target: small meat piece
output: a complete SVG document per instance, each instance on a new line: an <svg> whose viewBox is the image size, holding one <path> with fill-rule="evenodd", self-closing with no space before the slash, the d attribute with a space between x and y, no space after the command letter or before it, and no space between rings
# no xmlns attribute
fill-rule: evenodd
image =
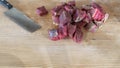
<svg viewBox="0 0 120 68"><path fill-rule="evenodd" d="M98 26L96 25L92 22L87 24L84 26L85 29L91 32L95 32L98 28Z"/></svg>
<svg viewBox="0 0 120 68"><path fill-rule="evenodd" d="M51 10L52 14L52 16L53 24L58 25L60 24L60 19L59 21L60 14L63 12L64 8L63 10L61 5L56 7Z"/></svg>
<svg viewBox="0 0 120 68"><path fill-rule="evenodd" d="M64 11L60 14L59 20L60 22L60 26L64 26L71 22L72 17L71 16L68 12Z"/></svg>
<svg viewBox="0 0 120 68"><path fill-rule="evenodd" d="M104 17L105 16L105 12L103 10L101 6L96 3L92 3L91 6L94 8L90 9L93 11L91 12L92 14L93 19L97 21L101 21Z"/></svg>
<svg viewBox="0 0 120 68"><path fill-rule="evenodd" d="M76 26L80 28L83 28L87 23L83 21L79 21L81 22L77 22Z"/></svg>
<svg viewBox="0 0 120 68"><path fill-rule="evenodd" d="M81 42L83 37L83 33L81 29L79 28L77 28L74 34L73 39L75 42L80 43Z"/></svg>
<svg viewBox="0 0 120 68"><path fill-rule="evenodd" d="M75 0L71 1L69 1L68 4L69 5L73 7L77 6L76 5Z"/></svg>
<svg viewBox="0 0 120 68"><path fill-rule="evenodd" d="M49 30L49 36L51 40L55 41L65 38L67 35L67 26L63 26L65 27L60 27L57 29L55 29Z"/></svg>
<svg viewBox="0 0 120 68"><path fill-rule="evenodd" d="M94 21L97 26L100 27L104 22L105 24L106 19L107 20L109 16L110 15L106 13L104 18L100 21Z"/></svg>
<svg viewBox="0 0 120 68"><path fill-rule="evenodd" d="M59 20L59 16L52 16L52 19L54 23L53 24L59 25L60 21Z"/></svg>
<svg viewBox="0 0 120 68"><path fill-rule="evenodd" d="M52 15L55 16L59 16L63 10L62 8L64 7L60 5L61 6L57 6L51 10Z"/></svg>
<svg viewBox="0 0 120 68"><path fill-rule="evenodd" d="M98 21L100 21L104 18L105 14L105 13L101 6L94 2L92 4L88 5L86 5L82 6L82 10L86 11L87 13L91 13L90 14L93 19L93 20Z"/></svg>
<svg viewBox="0 0 120 68"><path fill-rule="evenodd" d="M63 26L65 27L59 27L58 30L59 38L62 39L66 37L67 35L67 26Z"/></svg>
<svg viewBox="0 0 120 68"><path fill-rule="evenodd" d="M79 9L76 9L76 11L73 17L74 22L79 22L83 20L86 16L86 12Z"/></svg>
<svg viewBox="0 0 120 68"><path fill-rule="evenodd" d="M54 41L61 40L59 38L58 31L55 29L51 29L53 30L49 30L49 38Z"/></svg>
<svg viewBox="0 0 120 68"><path fill-rule="evenodd" d="M68 26L68 34L70 38L73 38L74 34L76 30L76 25L70 24Z"/></svg>
<svg viewBox="0 0 120 68"><path fill-rule="evenodd" d="M43 16L43 15L47 15L48 13L48 12L44 6L37 8L37 11L36 11L38 15Z"/></svg>
<svg viewBox="0 0 120 68"><path fill-rule="evenodd" d="M105 14L100 11L100 10L96 8L95 10L94 8L94 13L92 15L93 19L97 21L100 21L104 18Z"/></svg>
<svg viewBox="0 0 120 68"><path fill-rule="evenodd" d="M87 13L85 18L84 18L83 22L88 23L89 23L93 20L90 14L91 13Z"/></svg>
<svg viewBox="0 0 120 68"><path fill-rule="evenodd" d="M73 14L75 9L69 5L65 5L64 8L64 9L72 15Z"/></svg>

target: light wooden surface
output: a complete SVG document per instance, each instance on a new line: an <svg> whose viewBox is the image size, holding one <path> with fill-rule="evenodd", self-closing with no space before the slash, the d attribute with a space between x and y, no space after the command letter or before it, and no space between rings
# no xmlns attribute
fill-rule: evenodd
<svg viewBox="0 0 120 68"><path fill-rule="evenodd" d="M14 6L22 11L26 14L33 19L38 22L38 24L42 26L42 28L34 33L29 33L22 29L4 15L3 12L7 10L0 6L0 68L48 68L120 68L120 1L118 0L104 0L104 2L100 0L96 0L99 4L103 6L106 11L110 14L109 20L105 23L101 29L100 29L95 33L85 33L85 36L81 44L76 43L69 39L57 41L55 42L48 39L48 32L47 30L53 27L51 18L51 14L49 12L49 15L43 17L39 17L35 12L36 8L43 5L50 11L50 9L61 2L66 1L64 0L9 0ZM86 4L90 2L90 0L77 0L77 6L79 6L83 4Z"/></svg>

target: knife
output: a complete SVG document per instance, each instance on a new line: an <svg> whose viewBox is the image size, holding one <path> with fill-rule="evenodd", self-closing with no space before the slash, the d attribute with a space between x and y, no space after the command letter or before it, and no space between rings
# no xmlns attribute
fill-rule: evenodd
<svg viewBox="0 0 120 68"><path fill-rule="evenodd" d="M0 3L9 10L3 13L5 14L5 15L12 20L17 24L24 28L26 30L30 32L33 32L40 28L40 25L39 25L34 21L27 16L23 13L17 9L12 6L14 5L12 5L8 2L5 0L0 0Z"/></svg>

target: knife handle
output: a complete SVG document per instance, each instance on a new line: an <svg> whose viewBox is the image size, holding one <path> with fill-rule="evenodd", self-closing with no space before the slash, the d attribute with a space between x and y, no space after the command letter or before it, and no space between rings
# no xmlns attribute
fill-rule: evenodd
<svg viewBox="0 0 120 68"><path fill-rule="evenodd" d="M0 0L0 3L5 7L8 9L11 9L13 7L10 3L5 0Z"/></svg>

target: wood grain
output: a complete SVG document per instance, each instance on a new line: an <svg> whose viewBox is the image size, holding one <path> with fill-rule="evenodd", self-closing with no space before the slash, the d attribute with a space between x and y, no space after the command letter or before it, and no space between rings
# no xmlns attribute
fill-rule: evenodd
<svg viewBox="0 0 120 68"><path fill-rule="evenodd" d="M29 16L29 17L38 22L38 24L42 26L42 28L34 33L30 33L24 30L9 19L2 13L6 11L5 7L0 6L0 54L0 68L120 68L120 13L119 15L120 9L120 1L118 0L103 0L94 0L97 2L102 6L103 6L106 11L110 14L110 16L108 20L103 26L103 27L99 29L96 33L85 33L85 36L81 44L76 43L74 42L70 39L66 39L54 42L54 41L49 40L48 35L48 30L54 27L52 24L51 16L50 12L47 16L41 17L39 17L35 12L36 8L43 5L50 11L50 9L61 2L68 1L68 0L20 0L9 0L10 4L11 3L17 8ZM92 0L77 0L77 6L80 7L80 5L84 4L88 4Z"/></svg>

